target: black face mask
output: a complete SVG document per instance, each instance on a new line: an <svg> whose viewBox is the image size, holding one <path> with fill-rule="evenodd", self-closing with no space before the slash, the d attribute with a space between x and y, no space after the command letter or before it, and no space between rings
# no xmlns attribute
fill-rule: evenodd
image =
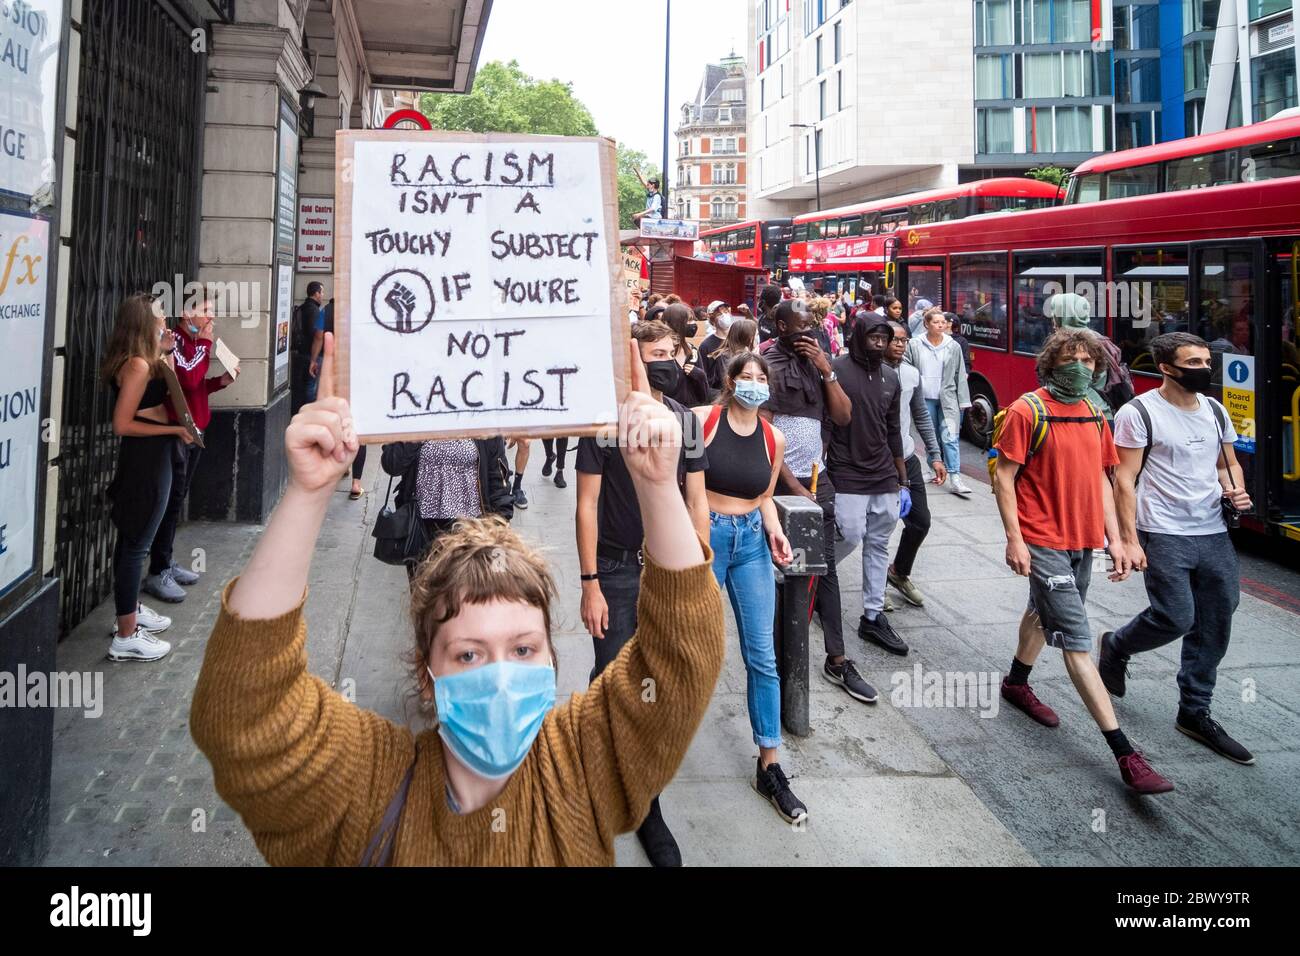
<svg viewBox="0 0 1300 956"><path fill-rule="evenodd" d="M681 380L682 368L674 359L659 361L646 362L647 380L652 389L671 395L675 392Z"/></svg>
<svg viewBox="0 0 1300 956"><path fill-rule="evenodd" d="M1179 374L1176 380L1180 386L1191 392L1205 394L1210 391L1213 372L1211 368L1191 368L1174 365Z"/></svg>

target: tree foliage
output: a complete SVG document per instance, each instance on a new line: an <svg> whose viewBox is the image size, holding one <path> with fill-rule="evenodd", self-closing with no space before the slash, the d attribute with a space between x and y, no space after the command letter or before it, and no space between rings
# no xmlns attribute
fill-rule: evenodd
<svg viewBox="0 0 1300 956"><path fill-rule="evenodd" d="M1046 182L1059 186L1064 185L1070 174L1070 170L1054 165L1045 165L1029 169L1025 174L1027 177Z"/></svg>
<svg viewBox="0 0 1300 956"><path fill-rule="evenodd" d="M589 111L573 94L571 84L554 79L541 81L527 75L513 59L508 63L493 61L478 68L471 92L467 94L421 94L419 107L435 128L476 132L509 132L574 136L597 136L596 126Z"/></svg>
<svg viewBox="0 0 1300 956"><path fill-rule="evenodd" d="M599 134L590 112L574 95L571 85L556 79L540 81L525 73L515 60L508 63L493 61L478 68L471 92L463 95L423 93L417 106L429 119L434 128L475 132L509 132L573 136L594 136ZM620 146L618 150L618 181L619 225L621 229L634 228L631 216L645 207L644 190L636 176L637 168L647 179L660 174L640 151Z"/></svg>

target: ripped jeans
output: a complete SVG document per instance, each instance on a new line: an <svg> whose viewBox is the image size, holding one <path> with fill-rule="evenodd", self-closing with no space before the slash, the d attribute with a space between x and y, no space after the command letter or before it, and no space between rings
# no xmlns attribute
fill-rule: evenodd
<svg viewBox="0 0 1300 956"><path fill-rule="evenodd" d="M1048 644L1066 651L1092 651L1093 639L1084 603L1091 578L1093 553L1090 549L1063 551L1028 544L1031 560L1029 610L1037 612Z"/></svg>

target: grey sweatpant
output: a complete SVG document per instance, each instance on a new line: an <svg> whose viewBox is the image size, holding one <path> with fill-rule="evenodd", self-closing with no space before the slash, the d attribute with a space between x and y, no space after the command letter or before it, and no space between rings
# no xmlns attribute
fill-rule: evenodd
<svg viewBox="0 0 1300 956"><path fill-rule="evenodd" d="M863 613L871 620L883 610L889 560L889 540L899 517L900 502L898 492L884 494L864 495L839 492L835 499L835 513L837 525L844 540L836 543L836 563L842 562L860 543L862 547L862 589Z"/></svg>

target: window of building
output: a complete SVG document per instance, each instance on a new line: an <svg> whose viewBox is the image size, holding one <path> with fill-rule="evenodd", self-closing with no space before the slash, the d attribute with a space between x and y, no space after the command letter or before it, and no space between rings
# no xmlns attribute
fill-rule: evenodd
<svg viewBox="0 0 1300 956"><path fill-rule="evenodd" d="M1197 40L1183 46L1183 86L1184 92L1204 90L1207 84L1209 63L1212 50L1213 40Z"/></svg>
<svg viewBox="0 0 1300 956"><path fill-rule="evenodd" d="M760 78L759 84L760 88L760 111L766 109L765 82L765 79Z"/></svg>
<svg viewBox="0 0 1300 956"><path fill-rule="evenodd" d="M1151 145L1156 141L1155 130L1155 113L1150 111L1116 113L1116 148L1121 150Z"/></svg>
<svg viewBox="0 0 1300 956"><path fill-rule="evenodd" d="M1031 153L1049 153L1054 151L1054 128L1051 107L1027 107L1025 111L1025 136L1026 152Z"/></svg>
<svg viewBox="0 0 1300 956"><path fill-rule="evenodd" d="M1125 103L1160 102L1160 64L1158 57L1119 58L1115 65L1115 93L1117 101Z"/></svg>
<svg viewBox="0 0 1300 956"><path fill-rule="evenodd" d="M833 28L833 50L834 62L838 64L842 56L842 23L836 22Z"/></svg>
<svg viewBox="0 0 1300 956"><path fill-rule="evenodd" d="M819 119L823 119L827 116L826 101L826 80L821 80L818 86L819 110Z"/></svg>
<svg viewBox="0 0 1300 956"><path fill-rule="evenodd" d="M1153 194L1160 191L1160 167L1157 162L1147 165L1108 172L1107 177L1107 199L1124 198Z"/></svg>
<svg viewBox="0 0 1300 956"><path fill-rule="evenodd" d="M1291 0L1248 0L1249 18L1252 22L1290 9L1292 5Z"/></svg>
<svg viewBox="0 0 1300 956"><path fill-rule="evenodd" d="M1055 111L1055 151L1065 153L1094 151L1092 136L1092 111L1090 107L1057 107Z"/></svg>
<svg viewBox="0 0 1300 956"><path fill-rule="evenodd" d="M816 74L820 74L823 70L823 36L818 36L815 41L815 58Z"/></svg>
<svg viewBox="0 0 1300 956"><path fill-rule="evenodd" d="M787 95L786 74L785 64L782 64L779 69L780 87L780 97L783 98Z"/></svg>
<svg viewBox="0 0 1300 956"><path fill-rule="evenodd" d="M1024 94L1025 98L1056 98L1062 96L1062 79L1061 58L1059 53L1046 53L1042 54L1026 53L1023 57L1023 72Z"/></svg>
<svg viewBox="0 0 1300 956"><path fill-rule="evenodd" d="M822 130L818 129L814 131L815 147L814 151L816 160L817 169L820 170L825 165L825 156L823 144Z"/></svg>
<svg viewBox="0 0 1300 956"><path fill-rule="evenodd" d="M957 314L967 338L973 346L1005 351L1008 341L1008 323L1006 303L1007 273L1007 258L1005 254L994 254L953 255L950 259L950 278L953 311Z"/></svg>
<svg viewBox="0 0 1300 956"><path fill-rule="evenodd" d="M1062 54L1063 77L1062 90L1064 96L1086 96L1093 95L1090 88L1091 84L1091 54L1087 51L1067 51Z"/></svg>
<svg viewBox="0 0 1300 956"><path fill-rule="evenodd" d="M843 79L844 71L839 69L836 73L836 86L837 90L836 97L836 108L837 112L843 109L845 105L844 100L844 88Z"/></svg>
<svg viewBox="0 0 1300 956"><path fill-rule="evenodd" d="M1270 118L1280 111L1297 105L1296 57L1293 49L1288 46L1275 52L1253 59L1251 64L1253 99L1253 119L1257 122Z"/></svg>
<svg viewBox="0 0 1300 956"><path fill-rule="evenodd" d="M1053 19L1052 42L1086 42L1091 40L1091 0L1052 0ZM1153 6L1149 8L1154 13L1157 9Z"/></svg>
<svg viewBox="0 0 1300 956"><path fill-rule="evenodd" d="M977 108L977 151L982 154L1013 153L1013 111L1008 108Z"/></svg>
<svg viewBox="0 0 1300 956"><path fill-rule="evenodd" d="M1220 0L1182 0L1183 35L1195 32L1215 30L1216 26L1220 4Z"/></svg>
<svg viewBox="0 0 1300 956"><path fill-rule="evenodd" d="M724 211L723 201L719 198L715 198L712 202L712 219L719 220L723 218L723 209Z"/></svg>
<svg viewBox="0 0 1300 956"><path fill-rule="evenodd" d="M714 167L714 182L720 184L735 184L737 180L737 166L733 163L719 164Z"/></svg>
<svg viewBox="0 0 1300 956"><path fill-rule="evenodd" d="M1012 12L1012 0L976 0L976 46L1009 45L1013 43Z"/></svg>
<svg viewBox="0 0 1300 956"><path fill-rule="evenodd" d="M1014 96L1011 72L1012 56L1005 55L976 55L976 99L1008 99Z"/></svg>
<svg viewBox="0 0 1300 956"><path fill-rule="evenodd" d="M1132 18L1132 25L1130 35L1131 49L1159 49L1159 6L1155 4L1131 6Z"/></svg>
<svg viewBox="0 0 1300 956"><path fill-rule="evenodd" d="M1071 250L1064 252L1044 252L1018 253L1013 256L1015 283L1013 299L1016 305L1016 319L1013 336L1015 353L1036 355L1052 330L1052 320L1045 315L1045 303L1052 294L1064 292L1080 294L1094 300L1090 325L1094 331L1105 333L1105 302L1096 302L1096 289L1102 286L1102 251Z"/></svg>

